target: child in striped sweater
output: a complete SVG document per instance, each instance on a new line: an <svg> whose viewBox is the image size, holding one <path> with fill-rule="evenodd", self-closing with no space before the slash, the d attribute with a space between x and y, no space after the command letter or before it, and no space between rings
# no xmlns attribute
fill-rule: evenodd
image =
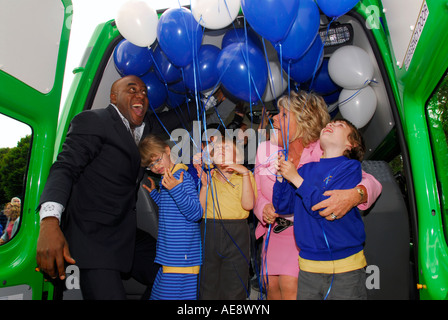
<svg viewBox="0 0 448 320"><path fill-rule="evenodd" d="M154 173L162 175L160 183L160 191L156 190L154 181L148 177L151 187L144 185L159 208L159 224L155 262L161 265L152 289L151 300L193 300L197 299L198 276L202 258L200 223L203 213L193 179L187 171L187 166L183 164L174 164L170 157L170 147L160 138L150 134L140 142L139 149L142 159L141 165L146 167Z"/></svg>

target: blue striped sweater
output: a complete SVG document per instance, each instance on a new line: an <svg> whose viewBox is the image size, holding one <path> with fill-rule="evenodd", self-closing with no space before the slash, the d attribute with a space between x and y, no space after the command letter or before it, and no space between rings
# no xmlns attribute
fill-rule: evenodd
<svg viewBox="0 0 448 320"><path fill-rule="evenodd" d="M169 190L162 186L162 178L160 182L160 191L154 189L150 194L159 208L159 225L157 243L156 257L155 262L164 266L183 267L202 265L202 252L200 226L200 222L203 212L195 186L194 181L190 174L186 171L187 167L182 164L178 164L174 167L173 176L179 180L180 173L184 171L183 182Z"/></svg>

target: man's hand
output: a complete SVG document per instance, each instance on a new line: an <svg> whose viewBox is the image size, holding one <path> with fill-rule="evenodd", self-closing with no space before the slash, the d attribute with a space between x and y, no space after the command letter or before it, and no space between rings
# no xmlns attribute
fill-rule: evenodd
<svg viewBox="0 0 448 320"><path fill-rule="evenodd" d="M65 278L65 261L70 264L76 264L69 251L68 244L60 228L58 219L53 217L48 217L41 221L39 237L37 243L36 259L39 270L47 274L54 279L58 277L63 281Z"/></svg>

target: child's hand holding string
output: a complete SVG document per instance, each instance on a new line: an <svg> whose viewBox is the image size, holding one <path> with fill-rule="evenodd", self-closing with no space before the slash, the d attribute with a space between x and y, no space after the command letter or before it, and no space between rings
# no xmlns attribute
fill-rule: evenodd
<svg viewBox="0 0 448 320"><path fill-rule="evenodd" d="M284 155L280 153L279 158L278 165L278 172L286 179L292 183L298 188L302 184L303 180L303 178L299 175L295 166L292 159L285 160Z"/></svg>

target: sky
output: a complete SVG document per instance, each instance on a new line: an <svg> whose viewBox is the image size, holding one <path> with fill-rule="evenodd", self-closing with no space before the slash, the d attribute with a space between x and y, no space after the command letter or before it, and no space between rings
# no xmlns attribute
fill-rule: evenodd
<svg viewBox="0 0 448 320"><path fill-rule="evenodd" d="M122 5L128 1L126 0L72 0L73 11L71 30L66 67L63 88L61 105L63 105L71 85L73 78L73 71L79 64L92 34L98 24L115 18ZM17 142L23 137L32 132L28 126L11 119L0 114L0 148L10 147L11 148L17 146ZM191 0L145 0L150 6L157 10L163 8L177 7L180 5L189 5Z"/></svg>

